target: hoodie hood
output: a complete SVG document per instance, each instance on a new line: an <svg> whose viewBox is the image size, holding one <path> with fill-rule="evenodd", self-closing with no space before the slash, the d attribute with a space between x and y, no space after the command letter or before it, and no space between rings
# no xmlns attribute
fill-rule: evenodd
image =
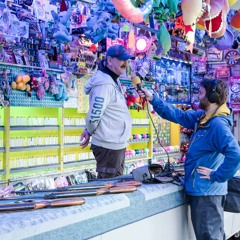
<svg viewBox="0 0 240 240"><path fill-rule="evenodd" d="M233 126L233 119L231 110L227 107L226 103L224 103L224 104L220 106L214 116L223 116L228 122L230 126Z"/></svg>
<svg viewBox="0 0 240 240"><path fill-rule="evenodd" d="M110 84L114 86L119 85L120 85L120 82L118 80L118 76L105 66L104 65L104 61L106 60L101 60L98 64L98 70L93 74L91 78L89 78L88 82L85 86L84 88L85 94L87 94L88 95L93 87L103 85Z"/></svg>
<svg viewBox="0 0 240 240"><path fill-rule="evenodd" d="M227 121L230 126L234 126L233 125L232 115L230 110L227 106L225 102L224 104L223 104L218 108L216 112L209 113L208 115L204 116L203 115L201 121L200 119L200 124L204 124L206 123L213 118L217 116L221 116L222 117Z"/></svg>
<svg viewBox="0 0 240 240"><path fill-rule="evenodd" d="M88 81L84 88L85 95L86 93L88 96L92 88L98 86L103 85L110 84L114 86L116 86L116 84L111 77L107 74L102 72L103 71L97 70Z"/></svg>

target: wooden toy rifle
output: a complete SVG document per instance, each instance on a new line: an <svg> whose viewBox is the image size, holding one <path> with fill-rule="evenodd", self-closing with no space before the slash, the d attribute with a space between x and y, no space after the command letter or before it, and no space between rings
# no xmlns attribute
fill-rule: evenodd
<svg viewBox="0 0 240 240"><path fill-rule="evenodd" d="M40 195L29 194L21 196L12 197L0 198L0 201L9 200L13 200L17 201L21 200L40 199L52 199L63 198L76 197L93 196L105 194L119 193L123 193L132 192L137 190L137 187L135 186L131 186L123 185L121 186L109 188L89 189L82 190L68 191L52 192L52 193L39 196Z"/></svg>
<svg viewBox="0 0 240 240"><path fill-rule="evenodd" d="M57 188L53 189L37 190L28 190L12 191L12 193L23 194L35 193L46 192L58 192L69 191L82 190L93 189L108 188L126 186L139 186L143 183L136 181L125 181L123 182L111 182L95 184L81 184L72 186Z"/></svg>
<svg viewBox="0 0 240 240"><path fill-rule="evenodd" d="M132 192L137 190L137 187L135 186L118 186L120 187L107 188L103 188L97 189L90 191L89 190L83 191L75 191L59 192L47 194L43 197L46 199L54 199L61 198L74 197L93 196L105 194L122 193Z"/></svg>
<svg viewBox="0 0 240 240"><path fill-rule="evenodd" d="M61 199L49 201L43 200L44 201L34 202L29 202L17 203L1 204L0 207L0 212L16 211L21 210L32 210L39 209L47 207L61 207L70 206L81 205L85 203L85 201L84 199L79 197L74 197L76 198Z"/></svg>

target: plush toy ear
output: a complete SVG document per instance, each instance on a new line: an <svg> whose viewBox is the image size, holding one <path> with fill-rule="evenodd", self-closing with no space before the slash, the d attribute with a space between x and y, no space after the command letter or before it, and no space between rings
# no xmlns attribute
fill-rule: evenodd
<svg viewBox="0 0 240 240"><path fill-rule="evenodd" d="M171 46L171 40L170 35L166 28L164 24L162 24L160 28L157 37L158 35L158 45L163 48L163 53L165 54L170 50Z"/></svg>
<svg viewBox="0 0 240 240"><path fill-rule="evenodd" d="M62 0L61 3L60 8L60 12L68 11L67 10L67 6L65 0Z"/></svg>
<svg viewBox="0 0 240 240"><path fill-rule="evenodd" d="M52 10L51 13L51 14L53 18L54 22L59 22L59 17L57 13Z"/></svg>

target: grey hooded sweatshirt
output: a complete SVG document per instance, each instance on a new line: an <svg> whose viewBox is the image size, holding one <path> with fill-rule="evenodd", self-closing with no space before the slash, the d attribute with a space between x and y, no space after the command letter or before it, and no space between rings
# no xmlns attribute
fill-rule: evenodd
<svg viewBox="0 0 240 240"><path fill-rule="evenodd" d="M88 132L92 135L92 144L109 149L117 150L125 148L128 144L128 141L130 137L132 126L132 119L128 110L122 88L118 78L115 83L112 77L108 74L101 71L102 70L97 70L89 80L84 89L86 94L89 95L89 110L86 119L86 128Z"/></svg>

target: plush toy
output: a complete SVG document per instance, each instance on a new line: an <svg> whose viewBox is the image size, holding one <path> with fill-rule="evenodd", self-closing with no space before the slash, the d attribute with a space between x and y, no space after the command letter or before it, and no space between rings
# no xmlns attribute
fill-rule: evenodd
<svg viewBox="0 0 240 240"><path fill-rule="evenodd" d="M53 37L57 40L65 42L70 42L74 39L73 38L68 31L66 25L67 27L70 18L72 14L72 9L71 7L67 10L66 4L64 0L62 0L60 9L60 13L58 14L52 10L51 13L55 23L55 30L53 34Z"/></svg>
<svg viewBox="0 0 240 240"><path fill-rule="evenodd" d="M196 1L188 0L183 0L181 5L183 16L183 20L185 27L185 36L186 40L189 44L186 50L193 51L193 45L195 38L195 32L196 26L202 30L204 29L207 30L208 34L211 38L219 38L223 36L226 30L227 22L227 16L229 9L228 0L195 0ZM204 21L204 27L202 26Z"/></svg>
<svg viewBox="0 0 240 240"><path fill-rule="evenodd" d="M56 100L61 101L67 101L69 98L67 94L67 89L65 84L61 81L57 81L55 77L51 76L50 75L48 79L49 81L49 86L48 93L49 93L54 96Z"/></svg>
<svg viewBox="0 0 240 240"><path fill-rule="evenodd" d="M59 81L58 84L58 94L55 95L55 99L59 101L61 100L63 101L67 101L69 98L67 94L67 91L66 86L63 82Z"/></svg>
<svg viewBox="0 0 240 240"><path fill-rule="evenodd" d="M91 9L91 13L95 13L99 11L103 11L108 12L114 14L116 13L116 10L112 2L110 1L112 0L97 0L95 4L92 5Z"/></svg>
<svg viewBox="0 0 240 240"><path fill-rule="evenodd" d="M232 32L228 29L226 29L226 31L224 35L220 38L217 39L216 41L217 41L214 46L219 50L226 50L231 48L233 44L234 40L234 36Z"/></svg>
<svg viewBox="0 0 240 240"><path fill-rule="evenodd" d="M205 28L208 32L209 36L213 38L218 38L223 36L226 30L227 24L227 15L229 11L229 9L228 0L205 0L206 5L207 3L207 8L204 12L202 16L202 18L205 24Z"/></svg>
<svg viewBox="0 0 240 240"><path fill-rule="evenodd" d="M87 28L85 32L84 32L86 37L90 39L93 43L96 43L108 37L109 38L116 39L119 29L119 27L117 23L112 23L112 16L110 13L102 11L98 11L91 15L86 21Z"/></svg>
<svg viewBox="0 0 240 240"><path fill-rule="evenodd" d="M48 93L51 93L49 94L53 95L59 94L59 86L58 82L55 77L51 76L48 77L49 82L49 86Z"/></svg>
<svg viewBox="0 0 240 240"><path fill-rule="evenodd" d="M113 3L116 8L121 15L129 21L133 23L140 23L144 21L146 17L150 14L153 8L153 0L146 0L144 4L139 8L135 7L132 3L131 0L121 0L123 1L116 0L112 0Z"/></svg>
<svg viewBox="0 0 240 240"><path fill-rule="evenodd" d="M159 30L157 34L158 38L158 44L157 50L156 52L158 56L161 53L165 54L170 50L171 46L171 40L170 35L166 28L164 23L162 23Z"/></svg>
<svg viewBox="0 0 240 240"><path fill-rule="evenodd" d="M8 106L9 104L8 98L7 100L5 96L6 95L4 95L2 90L0 88L0 106L4 107L4 108Z"/></svg>
<svg viewBox="0 0 240 240"><path fill-rule="evenodd" d="M127 89L126 94L126 102L128 107L133 106L134 106L135 103L136 105L138 100L139 102L139 96L137 92L134 88L129 88L131 89Z"/></svg>
<svg viewBox="0 0 240 240"><path fill-rule="evenodd" d="M15 80L15 81L12 82L11 86L13 89L22 90L20 91L25 91L29 92L31 90L30 83L29 85L30 80L31 80L29 75L18 75Z"/></svg>
<svg viewBox="0 0 240 240"><path fill-rule="evenodd" d="M8 76L9 75L11 75L11 71L8 69L4 69L6 70L1 69L1 73L0 77L1 79L0 84L0 88L5 96L6 95L7 95L11 94L11 91L12 89L9 83Z"/></svg>
<svg viewBox="0 0 240 240"><path fill-rule="evenodd" d="M37 76L39 77L33 76L32 79L31 86L31 90L35 90L36 92L37 97L40 101L41 100L43 99L45 94L45 90L47 90L49 86L48 80L47 76Z"/></svg>
<svg viewBox="0 0 240 240"><path fill-rule="evenodd" d="M140 109L144 109L146 103L145 99L141 98L138 94L136 89L133 87L128 87L125 94L126 99L126 103L128 107L136 107L139 112Z"/></svg>
<svg viewBox="0 0 240 240"><path fill-rule="evenodd" d="M190 52L193 52L193 46L195 39L195 32L197 19L200 18L203 13L203 7L202 0L198 0L194 1L190 0L182 0L181 6L182 12L182 17L185 28L184 28L186 43L187 41L189 45L187 46L186 50L190 50Z"/></svg>

